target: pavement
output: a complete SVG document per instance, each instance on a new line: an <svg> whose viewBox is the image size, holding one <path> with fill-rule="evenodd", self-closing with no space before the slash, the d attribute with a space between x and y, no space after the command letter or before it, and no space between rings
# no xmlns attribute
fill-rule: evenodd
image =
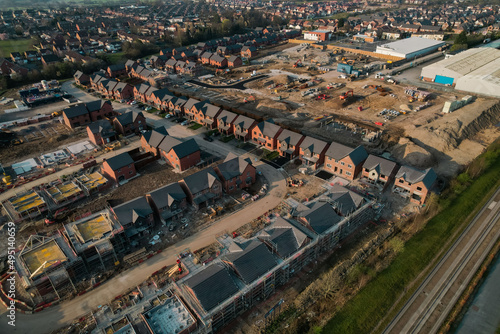
<svg viewBox="0 0 500 334"><path fill-rule="evenodd" d="M146 280L151 274L165 266L174 264L178 253L187 248L194 250L204 247L214 242L217 236L228 231L233 231L277 206L282 200L286 193L285 178L281 172L257 160L254 164L267 180L269 184L269 192L265 197L222 219L214 224L179 242L163 250L163 252L151 258L139 265L116 276L90 292L32 315L16 313L16 327L8 325L6 315L7 310L1 305L0 312L0 333L32 333L36 327L38 333L47 333L66 325L95 309L99 306L107 303L116 296ZM206 142L196 135L203 130L193 131L180 125L154 115L144 112L150 124L157 126L164 125L171 135L181 138L195 138L202 149L218 156L224 157L230 152L250 157L255 162L256 158L251 152L247 152L216 140L212 142ZM88 95L68 84L65 90L84 101L96 98L82 95ZM110 153L115 155L121 150L132 149L131 145ZM68 174L69 169L65 169L63 173ZM43 178L36 182L46 182ZM129 106L120 109L130 109Z"/></svg>

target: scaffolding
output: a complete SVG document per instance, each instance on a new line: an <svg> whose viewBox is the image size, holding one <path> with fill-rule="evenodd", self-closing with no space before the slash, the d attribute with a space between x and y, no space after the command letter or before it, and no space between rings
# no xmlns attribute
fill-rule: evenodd
<svg viewBox="0 0 500 334"><path fill-rule="evenodd" d="M19 194L10 198L2 203L5 209L12 221L17 222L27 218L34 218L40 215L47 210L47 204L43 198L36 191L32 189L24 193Z"/></svg>
<svg viewBox="0 0 500 334"><path fill-rule="evenodd" d="M76 181L81 187L87 196L100 191L108 185L108 180L102 175L98 171L90 174L84 174L76 177Z"/></svg>

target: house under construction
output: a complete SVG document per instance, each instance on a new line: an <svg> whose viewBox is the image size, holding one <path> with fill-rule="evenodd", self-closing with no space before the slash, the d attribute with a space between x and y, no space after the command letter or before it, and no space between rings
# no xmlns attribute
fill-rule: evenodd
<svg viewBox="0 0 500 334"><path fill-rule="evenodd" d="M287 283L291 277L317 258L334 250L340 241L373 217L372 203L355 193L343 188L336 187L329 190L322 198L310 203L294 205L289 207L291 219L275 218L271 225L252 239L240 242L234 240L227 248L227 252L212 264L201 270L174 283L174 289L186 300L200 320L200 326L205 328L207 332L216 332L225 326L236 317L253 306L272 295L278 287Z"/></svg>
<svg viewBox="0 0 500 334"><path fill-rule="evenodd" d="M77 182L87 196L101 191L105 189L110 186L110 182L103 175L98 172L93 173L80 175L75 178L75 182Z"/></svg>
<svg viewBox="0 0 500 334"><path fill-rule="evenodd" d="M47 204L37 191L33 189L26 192L17 195L5 200L2 204L10 218L14 222L19 222L25 219L32 219L37 217L47 211Z"/></svg>
<svg viewBox="0 0 500 334"><path fill-rule="evenodd" d="M75 182L71 181L63 182L57 181L44 189L45 193L51 201L53 206L60 207L68 204L83 198L85 195L82 190Z"/></svg>
<svg viewBox="0 0 500 334"><path fill-rule="evenodd" d="M150 334L163 334L167 333L174 334L184 334L191 333L196 327L196 320L189 310L178 296L174 295L164 300L158 305L142 313L141 316Z"/></svg>
<svg viewBox="0 0 500 334"><path fill-rule="evenodd" d="M60 233L51 237L46 237L32 234L23 247L16 255L16 266L17 272L25 289L30 293L37 293L42 297L54 294L50 299L54 297L61 298L68 293L75 292L75 282L83 278L87 275L87 271L83 262L65 241Z"/></svg>
<svg viewBox="0 0 500 334"><path fill-rule="evenodd" d="M64 226L65 234L71 246L78 256L81 256L87 266L89 271L98 270L105 270L115 265L119 260L120 256L125 250L125 241L123 233L123 228L107 210L106 210L73 222L69 223Z"/></svg>

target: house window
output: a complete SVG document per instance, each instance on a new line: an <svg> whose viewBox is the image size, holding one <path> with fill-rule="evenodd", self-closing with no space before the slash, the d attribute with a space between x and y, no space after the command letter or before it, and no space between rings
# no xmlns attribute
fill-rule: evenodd
<svg viewBox="0 0 500 334"><path fill-rule="evenodd" d="M422 187L418 187L416 188L418 191L422 191Z"/></svg>
<svg viewBox="0 0 500 334"><path fill-rule="evenodd" d="M121 169L118 169L114 172L119 173L121 172Z"/></svg>
<svg viewBox="0 0 500 334"><path fill-rule="evenodd" d="M340 163L343 167L345 164L342 160Z"/></svg>
<svg viewBox="0 0 500 334"><path fill-rule="evenodd" d="M401 183L404 183L404 180L401 179L397 182Z"/></svg>
<svg viewBox="0 0 500 334"><path fill-rule="evenodd" d="M218 186L216 183L213 187L214 190L218 190Z"/></svg>
<svg viewBox="0 0 500 334"><path fill-rule="evenodd" d="M386 178L386 176L382 174L381 173L380 178Z"/></svg>
<svg viewBox="0 0 500 334"><path fill-rule="evenodd" d="M247 172L247 176L250 176L250 172Z"/></svg>
<svg viewBox="0 0 500 334"><path fill-rule="evenodd" d="M369 171L369 169L365 168L364 171L368 173Z"/></svg>
<svg viewBox="0 0 500 334"><path fill-rule="evenodd" d="M352 165L348 164L348 168L352 168Z"/></svg>
<svg viewBox="0 0 500 334"><path fill-rule="evenodd" d="M327 168L331 168L332 167L331 164L327 164L327 166L326 164Z"/></svg>
<svg viewBox="0 0 500 334"><path fill-rule="evenodd" d="M351 172L346 171L345 174L349 176L352 175Z"/></svg>

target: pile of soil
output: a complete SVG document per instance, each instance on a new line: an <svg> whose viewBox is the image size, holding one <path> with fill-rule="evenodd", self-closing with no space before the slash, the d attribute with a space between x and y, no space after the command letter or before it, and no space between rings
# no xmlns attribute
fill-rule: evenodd
<svg viewBox="0 0 500 334"><path fill-rule="evenodd" d="M431 166L435 163L434 158L430 152L412 142L409 138L400 138L399 142L392 149L392 153L395 158L402 163L414 166L418 168L426 168Z"/></svg>

